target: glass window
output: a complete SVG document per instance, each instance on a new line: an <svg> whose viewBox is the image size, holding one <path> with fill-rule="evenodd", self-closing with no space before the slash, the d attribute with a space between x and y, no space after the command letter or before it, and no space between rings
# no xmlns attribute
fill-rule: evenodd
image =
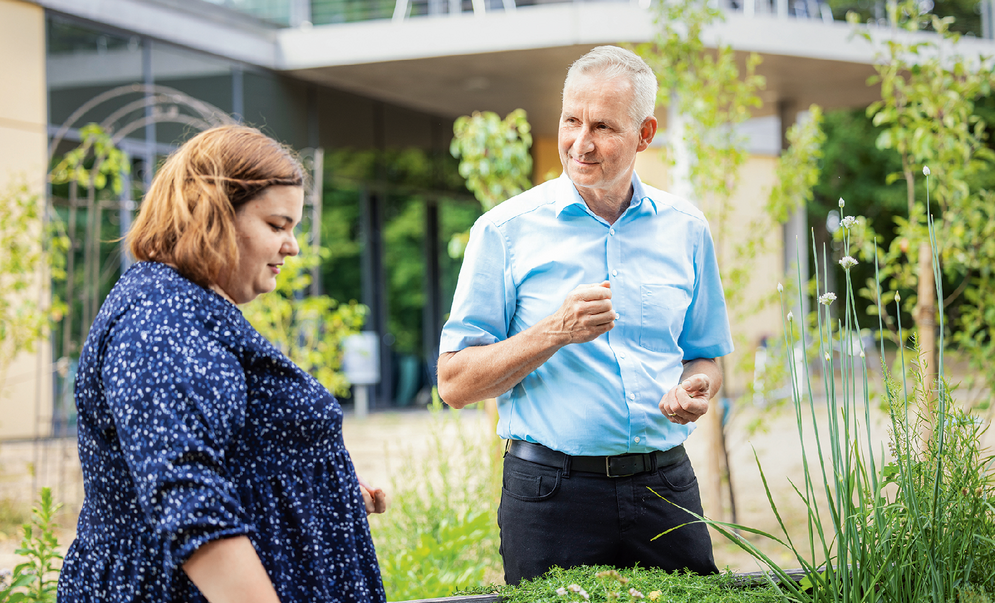
<svg viewBox="0 0 995 603"><path fill-rule="evenodd" d="M158 97L155 111L156 115L155 136L157 142L168 145L178 145L209 124L213 125L228 117L233 111L233 83L231 62L159 43L152 43L151 64L152 78L156 85L174 90L180 93L174 104L167 95Z"/></svg>
<svg viewBox="0 0 995 603"><path fill-rule="evenodd" d="M47 52L46 71L48 83L50 123L59 127L72 117L72 123L66 125L77 129L88 123L105 123L108 119L118 122L117 113L123 105L142 97L140 92L121 90L120 87L143 83L142 42L138 36L124 36L98 31L50 16L47 20Z"/></svg>

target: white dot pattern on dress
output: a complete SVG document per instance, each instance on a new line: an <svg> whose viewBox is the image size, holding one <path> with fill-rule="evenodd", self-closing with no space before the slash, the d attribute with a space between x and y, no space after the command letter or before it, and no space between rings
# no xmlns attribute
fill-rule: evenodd
<svg viewBox="0 0 995 603"><path fill-rule="evenodd" d="M91 329L81 355L76 387L80 455L86 494L75 539L66 557L59 583L59 602L201 602L205 600L180 567L201 544L222 537L246 535L255 546L282 602L384 602L385 596L355 471L342 439L342 408L329 392L251 328L237 308L213 292L196 285L162 263L144 262L135 264L112 289Z"/></svg>

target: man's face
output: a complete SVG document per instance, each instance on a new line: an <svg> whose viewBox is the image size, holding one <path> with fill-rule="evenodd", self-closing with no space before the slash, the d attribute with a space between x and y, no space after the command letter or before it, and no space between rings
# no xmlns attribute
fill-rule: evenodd
<svg viewBox="0 0 995 603"><path fill-rule="evenodd" d="M603 195L627 195L635 160L636 153L645 149L655 133L654 120L648 119L640 126L635 125L630 116L629 109L633 101L633 91L630 82L624 77L605 79L597 74L576 76L564 90L562 110L558 132L559 155L566 174L582 194L589 193L599 197Z"/></svg>

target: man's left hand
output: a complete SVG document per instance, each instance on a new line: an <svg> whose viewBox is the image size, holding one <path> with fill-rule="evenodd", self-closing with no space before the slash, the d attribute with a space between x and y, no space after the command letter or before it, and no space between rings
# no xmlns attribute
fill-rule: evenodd
<svg viewBox="0 0 995 603"><path fill-rule="evenodd" d="M688 377L672 389L664 396L659 404L660 410L671 422L682 425L696 421L707 412L711 381L707 375L699 373Z"/></svg>

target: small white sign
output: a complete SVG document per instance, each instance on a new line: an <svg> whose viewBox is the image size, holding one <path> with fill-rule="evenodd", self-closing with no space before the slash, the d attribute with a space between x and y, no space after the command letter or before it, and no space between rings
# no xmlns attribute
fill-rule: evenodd
<svg viewBox="0 0 995 603"><path fill-rule="evenodd" d="M379 364L379 337L376 332L366 331L346 337L343 341L343 370L348 380L355 385L370 385L379 383L380 379Z"/></svg>

